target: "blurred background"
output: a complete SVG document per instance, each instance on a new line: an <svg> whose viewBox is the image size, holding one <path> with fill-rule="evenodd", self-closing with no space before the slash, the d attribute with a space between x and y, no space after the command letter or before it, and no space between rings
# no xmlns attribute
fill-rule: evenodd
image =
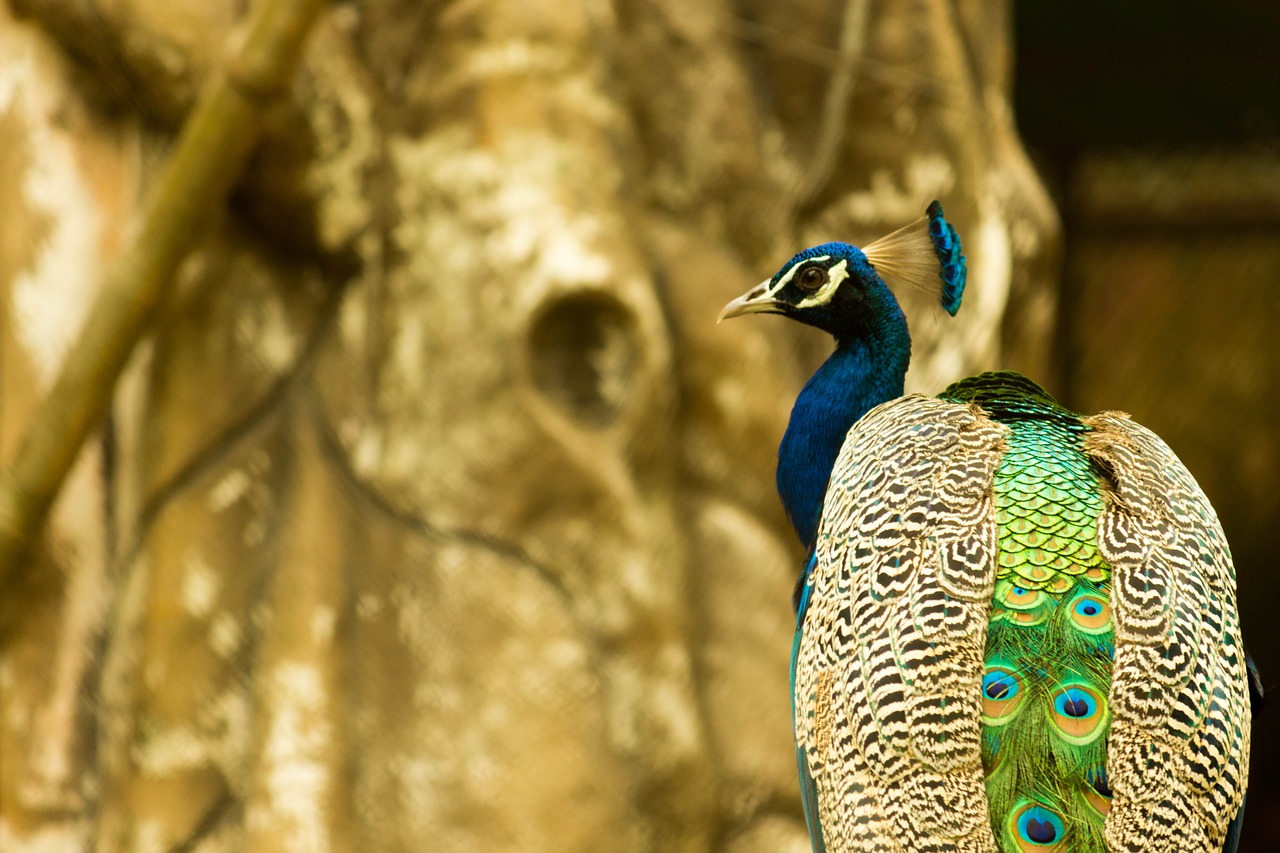
<svg viewBox="0 0 1280 853"><path fill-rule="evenodd" d="M1244 636L1268 686L1280 686L1279 590L1270 547L1280 510L1280 132L1280 6L1260 0L1115 4L934 0L899 5L858 0L582 0L372 0L329 4L231 197L208 222L59 498L40 547L0 597L0 851L808 851L794 775L787 676L799 550L773 495L774 454L796 392L830 348L822 336L776 317L713 323L719 309L803 246L834 238L862 244L912 219L938 197L966 243L971 282L957 319L906 294L914 342L910 389L932 392L975 369L1019 368L1080 412L1121 409L1162 435L1217 506L1236 561ZM80 328L103 271L135 235L138 212L203 81L221 69L250 4L236 0L3 0L0 20L0 460L7 461ZM1280 739L1267 724L1274 707L1257 718L1243 851L1271 850L1280 834Z"/></svg>
<svg viewBox="0 0 1280 853"><path fill-rule="evenodd" d="M1280 318L1280 67L1266 43L1280 32L1280 6L1251 0L1212 3L1178 0L1164 4L1015 3L1017 123L1062 216L1064 245L1052 371L1047 385L1078 411L1120 408L1162 436L1192 471L1219 513L1236 565L1243 636L1269 690L1280 692L1280 633L1270 611L1280 598L1273 546L1280 508L1280 342L1272 332ZM1249 800L1242 850L1273 850L1280 839L1280 743L1269 707L1255 718Z"/></svg>

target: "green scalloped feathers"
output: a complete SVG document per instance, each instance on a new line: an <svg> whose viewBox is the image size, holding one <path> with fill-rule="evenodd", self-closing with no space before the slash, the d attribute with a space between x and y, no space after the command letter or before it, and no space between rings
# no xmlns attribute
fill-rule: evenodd
<svg viewBox="0 0 1280 853"><path fill-rule="evenodd" d="M1034 393L1008 374L996 374L979 383L959 382L940 396L978 404L1010 428L1004 453L993 480L999 549L983 676L983 759L993 832L1005 852L1103 850L1102 825L1111 803L1105 768L1110 713L1107 704L1114 651L1114 637L1109 606L1111 571L1096 548L1096 522L1103 508L1097 472L1080 447L1086 426L1033 385Z"/></svg>

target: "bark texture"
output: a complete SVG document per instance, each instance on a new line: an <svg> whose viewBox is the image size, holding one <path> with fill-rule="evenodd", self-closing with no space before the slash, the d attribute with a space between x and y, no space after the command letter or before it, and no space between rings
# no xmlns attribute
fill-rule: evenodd
<svg viewBox="0 0 1280 853"><path fill-rule="evenodd" d="M446 3L380 0L332 7L313 35L288 108L279 109L243 183L181 271L178 293L116 391L111 422L86 448L57 505L41 550L0 602L0 847L6 850L501 851L803 851L807 846L795 788L786 675L792 620L788 599L799 556L772 494L774 454L792 399L829 344L774 317L715 326L716 311L804 243L871 240L941 198L965 239L972 283L957 321L906 295L916 343L912 387L934 390L964 372L1005 362L1034 371L1046 356L1058 222L1020 147L1009 112L1006 4L931 0L900 6L808 0L787 4L653 0ZM48 385L175 129L244 10L239 2L8 0L0 31L0 459L9 459L25 418Z"/></svg>

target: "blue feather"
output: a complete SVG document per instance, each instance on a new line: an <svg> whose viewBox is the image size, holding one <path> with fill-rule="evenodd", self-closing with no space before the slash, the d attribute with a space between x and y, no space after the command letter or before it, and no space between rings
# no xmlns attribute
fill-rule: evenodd
<svg viewBox="0 0 1280 853"><path fill-rule="evenodd" d="M803 809L811 842L813 853L825 853L826 849L819 818L817 785L809 770L806 751L797 744L796 757L801 789ZM795 678L804 621L812 589L810 581L816 561L816 550L811 550L798 584L797 609L797 620L790 665L790 673L793 719L795 714Z"/></svg>
<svg viewBox="0 0 1280 853"><path fill-rule="evenodd" d="M942 207L935 199L928 207L926 212L929 218L928 232L940 265L943 284L940 299L942 306L950 315L955 316L960 307L967 278L967 269L966 258L962 252L960 240L954 228L945 218Z"/></svg>
<svg viewBox="0 0 1280 853"><path fill-rule="evenodd" d="M1243 821L1245 806L1247 799L1247 795L1242 800L1241 804L1236 814L1229 825L1223 847L1223 853L1236 853L1239 844Z"/></svg>

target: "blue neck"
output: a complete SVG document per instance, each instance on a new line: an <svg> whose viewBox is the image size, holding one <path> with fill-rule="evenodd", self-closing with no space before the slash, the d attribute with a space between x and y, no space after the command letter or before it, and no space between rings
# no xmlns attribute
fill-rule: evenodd
<svg viewBox="0 0 1280 853"><path fill-rule="evenodd" d="M802 544L811 551L817 535L827 484L847 433L854 423L876 405L901 396L911 348L904 317L894 304L892 316L866 336L837 341L837 348L812 377L796 400L778 452L777 487L783 506Z"/></svg>

